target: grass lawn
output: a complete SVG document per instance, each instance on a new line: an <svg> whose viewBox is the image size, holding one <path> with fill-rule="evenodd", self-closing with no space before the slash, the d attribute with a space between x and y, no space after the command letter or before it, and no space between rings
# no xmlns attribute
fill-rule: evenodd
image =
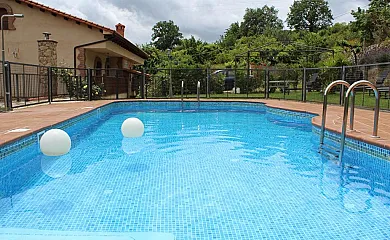
<svg viewBox="0 0 390 240"><path fill-rule="evenodd" d="M357 92L355 98L355 105L357 106L369 108L374 108L375 104L375 97L372 93L370 97L366 91L363 95L363 92ZM307 92L306 96L307 102L323 102L323 94L319 92ZM333 104L340 104L340 92L335 92L337 93L332 93L328 95L328 103ZM285 94L285 99L300 100L302 92L301 91L297 92L290 92L290 95ZM380 100L380 108L390 110L390 99L382 97ZM283 99L283 93L273 93L275 94L270 94L270 98L274 98Z"/></svg>
<svg viewBox="0 0 390 240"><path fill-rule="evenodd" d="M369 96L368 92L357 92L355 99L355 105L358 106L368 108L374 108L375 104L375 98L373 94ZM260 93L238 94L225 94L210 94L210 99L223 98L241 99L254 98L265 98L264 93ZM302 97L302 91L292 91L288 94L284 94L278 91L274 93L270 93L269 99L281 99L301 101ZM323 102L323 94L320 92L307 92L306 96L307 102ZM328 104L339 104L340 98L339 92L328 94ZM380 101L380 105L381 109L386 110L390 110L390 99L382 97ZM196 98L196 94L191 94L187 95L183 95L185 99L192 98ZM206 98L206 94L201 94L200 97L202 99ZM174 97L179 99L182 97L179 95L175 95Z"/></svg>

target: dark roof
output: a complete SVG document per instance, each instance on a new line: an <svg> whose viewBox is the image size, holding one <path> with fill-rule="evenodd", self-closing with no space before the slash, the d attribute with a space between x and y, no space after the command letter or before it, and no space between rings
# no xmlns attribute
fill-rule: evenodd
<svg viewBox="0 0 390 240"><path fill-rule="evenodd" d="M142 58L145 59L149 58L149 55L143 51L135 45L125 38L115 31L111 34L106 34L105 37L111 39L109 40L117 44L123 48L131 52L132 52Z"/></svg>

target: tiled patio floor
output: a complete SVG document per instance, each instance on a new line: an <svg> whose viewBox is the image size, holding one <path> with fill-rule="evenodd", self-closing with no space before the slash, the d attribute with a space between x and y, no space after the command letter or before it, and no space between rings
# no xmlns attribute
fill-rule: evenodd
<svg viewBox="0 0 390 240"><path fill-rule="evenodd" d="M10 142L39 130L92 110L113 101L93 101L91 102L65 102L41 105L37 105L29 107L17 109L11 112L5 113L0 113L0 145ZM371 138L373 122L373 111L369 110L355 109L355 131L346 133L349 136L385 148L390 149L390 112L380 112L379 133L380 139ZM268 106L299 111L304 111L320 115L312 119L313 124L320 126L321 120L322 104L275 100L268 100L262 99L260 100L242 100L240 101L261 102L266 103ZM338 106L328 106L327 127L328 129L339 133L341 129L341 121L343 109ZM24 132L9 132L11 129L30 129ZM217 101L233 101L232 100L219 100Z"/></svg>

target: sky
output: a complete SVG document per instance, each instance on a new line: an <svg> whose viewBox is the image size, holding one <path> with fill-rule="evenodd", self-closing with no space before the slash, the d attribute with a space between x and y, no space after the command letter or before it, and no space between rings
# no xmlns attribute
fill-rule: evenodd
<svg viewBox="0 0 390 240"><path fill-rule="evenodd" d="M184 0L36 0L41 3L79 17L105 26L114 29L117 23L121 23L126 26L125 37L136 44L142 44L151 42L152 28L157 21L164 21L173 20L185 37L193 36L207 42L213 42L218 40L232 22L241 22L246 8L252 8L263 7L264 5L275 6L279 11L279 18L285 21L290 7L295 0L194 0L188 1ZM331 9L336 22L348 22L352 20L351 10L355 10L359 7L367 8L369 0L328 0Z"/></svg>

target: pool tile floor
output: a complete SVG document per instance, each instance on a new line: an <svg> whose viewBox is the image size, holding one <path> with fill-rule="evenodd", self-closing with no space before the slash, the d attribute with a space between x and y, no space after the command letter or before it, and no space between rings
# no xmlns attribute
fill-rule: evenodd
<svg viewBox="0 0 390 240"><path fill-rule="evenodd" d="M0 113L0 145L16 140L22 137L68 119L93 110L97 108L115 101L109 100L100 100L102 101L65 102L37 105L16 109L12 112ZM372 138L373 118L373 111L364 109L355 109L355 131L348 131L347 136L370 143L383 148L390 149L390 112L380 112L379 133L380 138ZM224 99L212 100L211 101L234 101L259 102L267 104L267 106L291 110L307 112L319 115L313 118L312 123L317 126L321 125L322 104L278 100L260 99L246 99L240 100ZM330 105L328 108L328 113L326 125L327 129L336 132L340 133L341 129L343 107ZM27 131L12 131L16 129L30 129ZM156 99L151 101L167 101L167 99ZM131 100L134 101L142 101L140 100Z"/></svg>
<svg viewBox="0 0 390 240"><path fill-rule="evenodd" d="M0 228L0 239L5 240L53 240L51 239L60 240L174 240L175 238L173 234L167 233L150 232L142 233L141 232L129 233L89 232L77 232L55 231L40 230L26 229L14 229Z"/></svg>

